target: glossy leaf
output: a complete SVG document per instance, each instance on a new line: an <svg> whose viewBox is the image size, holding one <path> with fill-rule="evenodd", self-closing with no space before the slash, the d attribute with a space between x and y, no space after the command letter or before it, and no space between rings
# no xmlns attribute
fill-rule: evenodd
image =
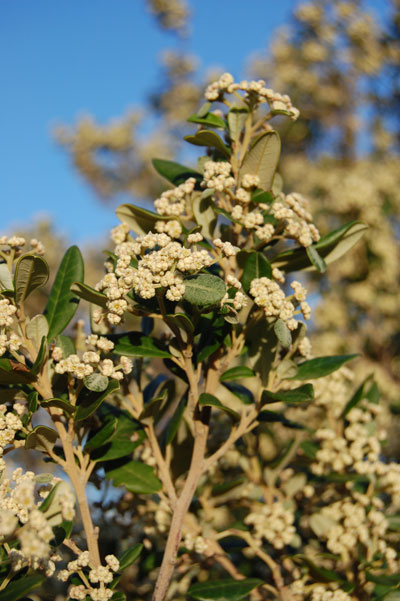
<svg viewBox="0 0 400 601"><path fill-rule="evenodd" d="M357 354L351 354L349 355L341 355L320 357L306 361L305 361L297 366L297 373L294 379L299 380L316 379L330 374L337 370L346 363L358 356Z"/></svg>
<svg viewBox="0 0 400 601"><path fill-rule="evenodd" d="M102 392L97 392L91 391L84 387L79 395L77 403L78 405L75 415L75 421L80 421L85 419L95 412L102 403L107 397L110 394L119 389L119 381L110 378L107 388Z"/></svg>
<svg viewBox="0 0 400 601"><path fill-rule="evenodd" d="M133 460L118 467L111 469L109 467L105 467L107 479L112 479L115 486L125 486L130 491L139 494L148 494L155 493L161 490L162 486L161 482L156 476L152 467L140 462Z"/></svg>
<svg viewBox="0 0 400 601"><path fill-rule="evenodd" d="M35 427L33 431L29 433L26 439L25 444L25 449L33 449L37 450L46 451L48 445L51 449L53 447L58 438L58 433L53 429L42 425L38 425L40 426Z"/></svg>
<svg viewBox="0 0 400 601"><path fill-rule="evenodd" d="M282 319L278 318L274 323L274 331L276 335L278 340L284 348L289 349L292 343L292 336L290 330Z"/></svg>
<svg viewBox="0 0 400 601"><path fill-rule="evenodd" d="M17 305L21 304L27 298L31 292L47 283L49 276L49 268L47 263L42 257L31 254L24 254L17 261L15 270L14 279L15 298Z"/></svg>
<svg viewBox="0 0 400 601"><path fill-rule="evenodd" d="M109 437L105 437L104 442L98 445L99 438L92 444L96 444L96 448L91 451L91 458L99 462L106 462L116 460L131 454L136 447L141 443L144 437L144 431L140 427L139 423L135 420L126 412L117 409L105 403L100 408L98 414L101 421L104 425L95 435L100 437L110 431L101 433L108 426L109 422L113 423L117 420L114 432ZM135 433L135 441L133 438L133 433ZM87 443L91 444L91 438Z"/></svg>
<svg viewBox="0 0 400 601"><path fill-rule="evenodd" d="M254 371L248 367L243 365L240 365L227 370L220 376L220 382L227 381L237 380L239 379L253 377L256 375Z"/></svg>
<svg viewBox="0 0 400 601"><path fill-rule="evenodd" d="M211 394L207 393L202 393L199 398L199 405L204 406L213 407L221 410L227 413L236 419L240 417L238 413L230 408L225 406L220 402L218 398Z"/></svg>
<svg viewBox="0 0 400 601"><path fill-rule="evenodd" d="M259 421L271 423L281 423L283 426L294 429L304 429L304 425L289 419L288 419L281 413L263 409L259 414L258 419Z"/></svg>
<svg viewBox="0 0 400 601"><path fill-rule="evenodd" d="M209 112L204 115L200 117L196 114L191 115L187 120L188 122L222 129L226 129L227 126L224 120L219 117L211 112Z"/></svg>
<svg viewBox="0 0 400 601"><path fill-rule="evenodd" d="M9 583L6 588L0 591L0 601L18 601L31 591L39 587L47 578L42 574L30 574L32 575L23 574L18 580L14 580Z"/></svg>
<svg viewBox="0 0 400 601"><path fill-rule="evenodd" d="M271 190L273 178L279 161L281 146L280 138L278 133L274 131L270 131L264 133L259 136L245 155L240 171L240 182L245 174L257 175L259 179L258 187L263 190L267 191Z"/></svg>
<svg viewBox="0 0 400 601"><path fill-rule="evenodd" d="M232 382L225 381L221 383L233 394L237 397L245 404L249 404L254 403L254 396L252 392L248 389L240 384Z"/></svg>
<svg viewBox="0 0 400 601"><path fill-rule="evenodd" d="M132 357L155 357L166 358L171 356L171 354L163 348L161 344L156 339L143 335L142 332L128 332L126 334L108 337L115 343L114 351L113 352L118 355L122 355Z"/></svg>
<svg viewBox="0 0 400 601"><path fill-rule="evenodd" d="M293 556L294 561L303 565L307 566L309 572L313 579L314 579L318 582L338 582L342 581L342 577L332 570L325 568L317 566L307 555L301 554Z"/></svg>
<svg viewBox="0 0 400 601"><path fill-rule="evenodd" d="M185 288L184 299L194 305L201 306L214 305L220 302L226 293L226 287L224 281L219 277L209 274L200 274L184 279Z"/></svg>
<svg viewBox="0 0 400 601"><path fill-rule="evenodd" d="M246 293L249 292L252 280L258 278L266 277L272 279L272 268L267 258L260 252L255 251L250 253L246 259L241 280L242 286Z"/></svg>
<svg viewBox="0 0 400 601"><path fill-rule="evenodd" d="M159 215L158 214L143 208L130 204L122 204L115 210L116 214L120 221L129 225L132 231L139 235L147 234L150 230L154 230L154 228L156 221L165 220L170 220L171 217Z"/></svg>
<svg viewBox="0 0 400 601"><path fill-rule="evenodd" d="M120 566L118 571L121 572L134 563L141 553L143 548L142 544L139 543L134 545L130 548L121 553L118 557L119 562Z"/></svg>
<svg viewBox="0 0 400 601"><path fill-rule="evenodd" d="M291 404L299 404L314 401L314 389L312 384L305 384L297 388L290 390L284 390L273 393L268 391L267 390L263 391L261 401L262 405L267 404L278 402L283 402Z"/></svg>
<svg viewBox="0 0 400 601"><path fill-rule="evenodd" d="M342 257L346 253L360 240L369 227L360 221L353 221L323 237L319 241L313 245L325 262L328 265ZM291 271L302 270L309 271L315 269L314 266L310 266L310 261L303 247L299 247L283 252L276 256L272 261L273 266L285 271Z"/></svg>
<svg viewBox="0 0 400 601"><path fill-rule="evenodd" d="M74 413L76 409L72 404L65 400L60 398L53 398L47 400L41 401L40 406L47 409L48 408L54 407L62 409L67 415Z"/></svg>
<svg viewBox="0 0 400 601"><path fill-rule="evenodd" d="M218 580L210 579L210 580L193 585L188 592L190 596L199 601L239 601L245 597L255 588L263 583L263 581L258 579L248 579L238 580L228 579Z"/></svg>
<svg viewBox="0 0 400 601"><path fill-rule="evenodd" d="M82 282L73 282L70 288L71 292L80 298L85 300L91 303L99 306L103 308L106 308L107 299L106 295L85 284Z"/></svg>
<svg viewBox="0 0 400 601"><path fill-rule="evenodd" d="M84 270L83 259L80 251L77 246L71 246L65 253L60 265L53 284L44 313L49 324L49 328L48 339L51 340L62 332L70 322L75 314L79 303L79 297L70 290L72 284L77 281L83 281L84 275Z"/></svg>
<svg viewBox="0 0 400 601"><path fill-rule="evenodd" d="M85 452L93 450L102 446L108 442L112 438L116 431L118 421L116 417L114 417L105 424L96 434L89 438L85 444Z"/></svg>
<svg viewBox="0 0 400 601"><path fill-rule="evenodd" d="M367 398L367 393L366 389L367 385L371 380L373 376L371 373L361 384L357 389L349 401L346 405L340 417L343 418L355 407L365 398Z"/></svg>
<svg viewBox="0 0 400 601"><path fill-rule="evenodd" d="M192 135L185 136L184 139L191 144L201 146L209 147L214 148L220 152L224 156L229 158L231 153L229 148L225 145L223 141L215 132L208 130L199 130L196 134Z"/></svg>
<svg viewBox="0 0 400 601"><path fill-rule="evenodd" d="M153 166L157 172L175 186L178 186L189 178L194 177L199 183L203 178L199 172L175 162L157 158L152 160Z"/></svg>

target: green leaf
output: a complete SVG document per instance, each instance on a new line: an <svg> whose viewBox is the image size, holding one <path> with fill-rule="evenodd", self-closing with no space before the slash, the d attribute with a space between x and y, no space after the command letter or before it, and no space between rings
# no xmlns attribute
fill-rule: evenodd
<svg viewBox="0 0 400 601"><path fill-rule="evenodd" d="M289 349L292 343L292 338L291 333L289 329L282 319L278 318L274 323L274 331L276 335L278 340L284 348Z"/></svg>
<svg viewBox="0 0 400 601"><path fill-rule="evenodd" d="M317 566L307 555L299 554L292 557L292 558L296 563L300 563L307 566L310 574L317 582L338 582L343 581L342 577L332 570Z"/></svg>
<svg viewBox="0 0 400 601"><path fill-rule="evenodd" d="M226 146L221 138L215 132L208 130L199 130L193 135L189 135L184 137L185 140L191 144L201 146L209 147L217 149L224 156L229 158L231 153L230 149Z"/></svg>
<svg viewBox="0 0 400 601"><path fill-rule="evenodd" d="M53 284L44 313L49 324L49 328L48 339L51 340L62 332L71 321L78 307L79 299L70 289L72 284L77 281L83 281L84 275L84 268L83 259L80 251L77 246L71 246L65 253L60 265Z"/></svg>
<svg viewBox="0 0 400 601"><path fill-rule="evenodd" d="M119 382L114 379L110 379L107 387L102 393L91 391L84 387L78 397L78 407L75 416L75 421L80 421L85 419L95 412L109 394L119 389Z"/></svg>
<svg viewBox="0 0 400 601"><path fill-rule="evenodd" d="M58 433L53 429L42 425L38 425L40 426L35 427L33 431L29 433L25 441L25 449L32 449L44 451L47 451L47 445L52 449L58 438Z"/></svg>
<svg viewBox="0 0 400 601"><path fill-rule="evenodd" d="M316 269L318 272L323 273L326 271L327 267L326 263L319 253L314 244L310 246L306 247L306 252L311 263Z"/></svg>
<svg viewBox="0 0 400 601"><path fill-rule="evenodd" d="M192 206L193 212L196 222L201 228L201 233L204 237L209 239L212 238L217 222L217 216L214 210L215 203L209 198L202 198L200 195L193 199Z"/></svg>
<svg viewBox="0 0 400 601"><path fill-rule="evenodd" d="M139 543L134 545L117 556L120 564L119 572L121 572L134 563L141 553L143 549L143 545Z"/></svg>
<svg viewBox="0 0 400 601"><path fill-rule="evenodd" d="M76 350L74 342L69 336L63 335L58 335L55 341L55 345L62 349L62 355L64 359L68 357L68 356L72 354L76 354Z"/></svg>
<svg viewBox="0 0 400 601"><path fill-rule="evenodd" d="M88 444L97 445L91 454L92 459L101 462L112 461L130 455L133 451L142 441L144 437L144 433L143 428L139 430L140 424L132 418L125 412L121 411L117 412L114 407L109 406L105 403L99 410L99 416L103 424L106 420L106 424L100 431L95 434L95 437L100 436L92 443L90 438ZM115 423L115 419L117 419L116 427L113 434L109 437L106 436L109 431L103 432L107 427L109 422ZM135 431L137 435L135 441L131 438ZM101 443L101 436L105 437L104 443ZM100 441L100 445L96 444Z"/></svg>
<svg viewBox="0 0 400 601"><path fill-rule="evenodd" d="M287 419L283 414L276 412L268 410L263 409L259 414L258 419L263 422L274 423L280 423L284 426L289 428L298 429L304 429L303 424Z"/></svg>
<svg viewBox="0 0 400 601"><path fill-rule="evenodd" d="M211 127L215 127L223 129L226 129L227 125L226 125L225 121L216 115L210 112L209 112L202 116L200 118L198 114L193 114L186 120L191 123L195 123Z"/></svg>
<svg viewBox="0 0 400 601"><path fill-rule="evenodd" d="M271 279L272 277L272 269L270 264L266 257L260 252L255 251L250 253L246 260L241 281L243 288L247 294L249 292L252 280L264 277Z"/></svg>
<svg viewBox="0 0 400 601"><path fill-rule="evenodd" d="M14 580L7 585L6 588L0 591L0 601L17 601L34 589L38 588L45 580L47 578L41 574L35 574L29 575L23 574L18 580Z"/></svg>
<svg viewBox="0 0 400 601"><path fill-rule="evenodd" d="M143 208L130 204L122 204L115 210L116 214L120 221L129 225L132 231L141 236L148 233L149 231L154 230L155 222L162 220L169 220L173 217L158 215L158 214Z"/></svg>
<svg viewBox="0 0 400 601"><path fill-rule="evenodd" d="M220 302L226 293L226 286L222 279L216 276L209 274L199 274L185 279L184 282L185 286L184 299L190 303L199 306L214 305Z"/></svg>
<svg viewBox="0 0 400 601"><path fill-rule="evenodd" d="M263 584L262 580L251 578L253 579L235 580L231 579L217 580L212 579L205 582L195 584L190 588L188 592L190 596L199 601L239 601L245 597L255 588Z"/></svg>
<svg viewBox="0 0 400 601"><path fill-rule="evenodd" d="M75 412L76 407L71 404L67 401L63 399L59 398L53 398L47 400L41 401L40 406L47 409L48 408L54 407L62 409L65 413L69 415Z"/></svg>
<svg viewBox="0 0 400 601"><path fill-rule="evenodd" d="M266 390L263 391L261 399L261 405L268 404L278 402L283 402L291 404L299 404L314 401L314 389L312 384L305 384L297 388L290 390L284 390L273 393Z"/></svg>
<svg viewBox="0 0 400 601"><path fill-rule="evenodd" d="M1 385L30 383L36 380L36 376L28 370L26 366L19 362L1 357L0 362L0 383Z"/></svg>
<svg viewBox="0 0 400 601"><path fill-rule="evenodd" d="M35 289L42 286L47 283L49 276L49 268L47 262L41 257L31 254L24 254L17 260L14 277L15 300L18 305L22 303Z"/></svg>
<svg viewBox="0 0 400 601"><path fill-rule="evenodd" d="M298 368L294 361L290 359L283 359L278 365L276 372L279 379L295 378L296 374L297 374Z"/></svg>
<svg viewBox="0 0 400 601"><path fill-rule="evenodd" d="M102 446L108 442L112 438L116 431L118 421L116 417L112 417L98 432L96 432L93 436L89 438L85 444L85 452L93 450L98 448Z"/></svg>
<svg viewBox="0 0 400 601"><path fill-rule="evenodd" d="M129 332L125 334L113 336L114 335L109 336L109 339L115 343L114 354L132 357L157 357L166 358L171 357L171 354L163 348L161 344L156 339L143 335L142 332Z"/></svg>
<svg viewBox="0 0 400 601"><path fill-rule="evenodd" d="M193 176L199 183L203 178L201 174L193 169L184 166L172 161L157 158L152 160L153 166L157 172L175 186L178 186Z"/></svg>
<svg viewBox="0 0 400 601"><path fill-rule="evenodd" d="M73 282L70 288L71 292L80 298L85 300L91 303L99 306L106 309L106 304L108 300L105 294L102 293L87 285L82 282Z"/></svg>
<svg viewBox="0 0 400 601"><path fill-rule="evenodd" d="M297 373L294 379L299 380L316 379L330 374L339 369L343 365L360 355L357 354L351 354L349 355L341 355L320 357L306 361L305 361L297 366Z"/></svg>
<svg viewBox="0 0 400 601"><path fill-rule="evenodd" d="M227 116L231 139L235 142L238 140L243 129L247 118L249 113L248 108L239 108L233 107L229 112Z"/></svg>
<svg viewBox="0 0 400 601"><path fill-rule="evenodd" d="M45 336L43 336L42 339L39 350L34 363L31 369L32 374L36 375L40 372L44 362L47 358L48 354L48 342Z"/></svg>
<svg viewBox="0 0 400 601"><path fill-rule="evenodd" d="M253 377L256 375L254 371L248 367L243 365L240 365L227 370L220 377L220 382L235 380L244 378Z"/></svg>
<svg viewBox="0 0 400 601"><path fill-rule="evenodd" d="M224 381L222 383L230 392L236 396L245 404L250 404L254 403L254 396L252 392L245 387L235 382Z"/></svg>
<svg viewBox="0 0 400 601"><path fill-rule="evenodd" d="M279 161L280 156L281 144L279 134L275 131L271 131L263 133L259 136L245 155L240 171L240 182L245 174L257 175L260 180L258 186L261 189L267 191L271 190L273 178Z"/></svg>
<svg viewBox="0 0 400 601"><path fill-rule="evenodd" d="M0 266L0 291L3 290L13 290L13 279L9 269L6 263L1 263Z"/></svg>
<svg viewBox="0 0 400 601"><path fill-rule="evenodd" d="M208 114L212 106L212 102L208 102L208 101L204 103L196 113L198 117L203 117Z"/></svg>
<svg viewBox="0 0 400 601"><path fill-rule="evenodd" d="M313 248L317 250L319 254L325 261L326 265L328 265L342 257L348 251L361 239L368 227L368 226L359 221L354 221L349 223L321 238L317 243L313 244ZM273 266L285 271L291 271L302 270L309 271L314 269L314 266L310 266L310 261L308 256L303 247L298 247L278 254L272 261Z"/></svg>
<svg viewBox="0 0 400 601"><path fill-rule="evenodd" d="M238 413L230 408L223 405L215 396L208 393L202 393L199 398L199 406L207 406L216 408L221 410L227 413L236 419L239 419L240 417Z"/></svg>
<svg viewBox="0 0 400 601"><path fill-rule="evenodd" d="M109 381L108 377L103 375L99 373L92 373L91 375L85 376L83 380L85 387L89 390L96 392L102 392L107 389Z"/></svg>
<svg viewBox="0 0 400 601"><path fill-rule="evenodd" d="M26 330L27 337L33 342L37 349L39 349L41 344L42 338L48 335L49 328L47 320L44 315L38 314L31 319L27 325Z"/></svg>
<svg viewBox="0 0 400 601"><path fill-rule="evenodd" d="M112 469L105 467L107 479L112 479L115 486L125 486L130 491L139 494L148 494L155 493L161 490L162 486L161 482L156 476L152 467L140 462L133 460L116 468Z"/></svg>
<svg viewBox="0 0 400 601"><path fill-rule="evenodd" d="M165 316L165 322L170 326L172 326L172 329L177 328L184 331L190 338L193 334L194 330L194 326L191 320L186 314L182 313L177 313L173 314L169 314Z"/></svg>
<svg viewBox="0 0 400 601"><path fill-rule="evenodd" d="M340 417L343 418L355 407L365 398L367 398L366 394L366 386L373 376L371 373L361 384L357 389L349 401L346 405Z"/></svg>

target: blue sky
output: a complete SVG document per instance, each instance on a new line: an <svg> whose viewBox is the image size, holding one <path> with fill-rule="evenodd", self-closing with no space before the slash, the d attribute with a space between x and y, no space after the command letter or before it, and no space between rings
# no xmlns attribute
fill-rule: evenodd
<svg viewBox="0 0 400 601"><path fill-rule="evenodd" d="M71 166L67 154L56 145L51 135L52 127L58 123L73 123L81 113L91 113L101 123L121 114L131 107L143 105L148 94L154 88L159 71L157 59L162 49L182 44L172 34L161 31L147 11L143 0L0 0L0 75L1 79L0 144L1 185L0 190L0 232L5 233L19 225L31 222L39 215L51 216L57 230L66 235L71 243L80 243L86 240L105 240L108 230L117 223L112 207L106 207L99 202L90 188ZM250 54L265 47L275 28L286 21L297 0L251 0L250 4L241 0L192 0L194 15L192 22L192 37L183 43L185 50L199 56L203 69L216 64L222 66L238 77L243 75L245 60Z"/></svg>

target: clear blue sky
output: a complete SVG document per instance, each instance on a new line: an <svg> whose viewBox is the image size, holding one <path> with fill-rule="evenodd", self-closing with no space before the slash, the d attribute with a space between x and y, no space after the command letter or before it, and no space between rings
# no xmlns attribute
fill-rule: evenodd
<svg viewBox="0 0 400 601"><path fill-rule="evenodd" d="M125 112L129 107L143 105L147 96L153 89L159 70L157 59L162 49L180 44L172 34L161 31L147 11L144 0L0 0L0 79L1 83L0 146L1 183L0 188L0 233L5 233L19 223L26 224L40 214L51 216L58 230L67 236L71 244L89 239L105 240L108 230L117 223L112 207L101 205L89 187L71 167L68 156L53 141L51 131L55 123L73 123L79 114L90 113L99 121L104 122ZM200 57L203 69L218 63L238 77L242 76L247 55L265 47L275 28L287 20L297 0L250 0L251 13L248 0L191 0L194 11L191 40L185 43L185 49ZM250 19L249 14L257 14L257 19Z"/></svg>

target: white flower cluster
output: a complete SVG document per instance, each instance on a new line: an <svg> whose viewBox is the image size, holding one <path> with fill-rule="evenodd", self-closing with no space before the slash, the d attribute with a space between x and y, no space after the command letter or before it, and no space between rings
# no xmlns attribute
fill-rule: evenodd
<svg viewBox="0 0 400 601"><path fill-rule="evenodd" d="M235 296L233 298L229 298L229 294L227 292L220 304L232 304L235 310L239 311L247 305L248 299L246 295L243 291L241 282L235 277L230 274L228 274L226 278L226 283L228 287L236 288Z"/></svg>
<svg viewBox="0 0 400 601"><path fill-rule="evenodd" d="M315 380L314 389L315 387L315 405L325 409L331 414L333 418L338 418L342 412L348 400L349 390L349 384L352 380L354 376L351 370L345 366L325 377Z"/></svg>
<svg viewBox="0 0 400 601"><path fill-rule="evenodd" d="M208 545L207 541L203 537L199 535L194 537L192 533L186 533L183 543L184 547L190 551L194 551L199 554L203 554L208 549Z"/></svg>
<svg viewBox="0 0 400 601"><path fill-rule="evenodd" d="M271 212L276 219L284 224L284 228L283 233L288 237L297 240L302 246L307 247L321 238L317 228L312 222L312 215L307 211L308 202L304 197L297 193L293 193L288 195L281 195L280 202L274 202L271 208Z"/></svg>
<svg viewBox="0 0 400 601"><path fill-rule="evenodd" d="M195 178L189 178L184 183L173 189L163 192L160 197L154 201L154 205L159 215L172 216L180 216L184 214L186 209L186 202L189 196L193 192L196 182Z"/></svg>
<svg viewBox="0 0 400 601"><path fill-rule="evenodd" d="M351 409L346 418L349 424L345 429L342 436L329 427L321 428L316 431L315 436L321 443L321 447L316 454L316 462L311 465L312 472L318 475L329 474L332 470L338 472L345 470L353 470L360 474L374 474L385 469L386 465L379 460L381 445L380 441L387 435L383 432L379 432L377 436L371 428L373 418L380 410L379 405L364 402L362 406Z"/></svg>
<svg viewBox="0 0 400 601"><path fill-rule="evenodd" d="M208 101L223 100L225 93L230 94L241 91L245 92L245 99L255 105L264 103L268 103L271 111L283 111L287 112L292 120L296 120L300 114L299 110L292 105L289 95L282 95L269 88L265 88L265 80L251 81L244 80L239 83L235 83L233 76L229 73L224 73L219 79L208 86L205 93L205 97Z"/></svg>
<svg viewBox="0 0 400 601"><path fill-rule="evenodd" d="M22 430L23 426L20 417L25 411L25 406L19 403L15 403L11 411L10 412L5 404L0 404L0 472L3 472L5 468L5 463L2 457L5 447L10 444L13 444L16 435L19 430Z"/></svg>
<svg viewBox="0 0 400 601"><path fill-rule="evenodd" d="M294 320L295 308L292 301L286 297L279 284L266 277L252 279L250 287L250 295L253 296L255 304L260 307L264 308L265 315L268 317L276 317L281 319L287 326L291 330L295 330L299 324L295 318ZM306 319L309 317L308 311L303 311L309 306L304 301L300 304L308 306L301 307Z"/></svg>
<svg viewBox="0 0 400 601"><path fill-rule="evenodd" d="M224 161L218 161L218 162L210 160L204 163L204 172L202 184L202 187L216 190L220 192L231 188L235 185L235 181L231 174L231 163Z"/></svg>
<svg viewBox="0 0 400 601"><path fill-rule="evenodd" d="M82 379L96 371L105 376L119 380L123 380L124 374L129 374L133 368L132 360L122 355L116 365L110 358L101 358L101 352L109 353L114 347L114 343L104 337L96 335L91 335L86 338L86 345L87 349L80 358L78 354L72 354L63 360L62 348L56 346L52 352L52 357L55 364L55 372L59 374L69 373L78 379Z"/></svg>
<svg viewBox="0 0 400 601"><path fill-rule="evenodd" d="M315 586L312 586L310 598L307 594L307 586L304 580L297 580L290 585L290 591L294 594L296 599L301 598L301 601L306 598L312 601L351 601L354 599L341 589L339 589L335 583L331 583L324 585L319 584Z"/></svg>
<svg viewBox="0 0 400 601"><path fill-rule="evenodd" d="M35 500L35 474L31 472L23 473L22 468L17 468L13 473L11 479L2 479L0 486L0 537L9 537L15 535L19 543L19 548L14 548L8 553L14 570L19 570L27 566L37 569L43 569L49 577L54 573L55 569L54 561L60 560L60 557L51 553L50 541L54 536L51 525L47 519L47 515L38 508L43 499ZM60 519L72 519L74 515L73 504L71 513L71 501L69 491L65 491L58 497L61 516ZM54 478L51 484L55 484L59 479Z"/></svg>
<svg viewBox="0 0 400 601"><path fill-rule="evenodd" d="M10 327L13 323L13 317L17 310L15 306L10 303L9 299L0 299L0 327Z"/></svg>
<svg viewBox="0 0 400 601"><path fill-rule="evenodd" d="M0 246L4 246L6 247L3 251L7 252L12 249L19 254L21 248L26 245L26 239L20 236L14 236L7 238L7 236L0 236ZM39 255L43 255L45 251L45 248L42 242L38 241L36 238L30 239L31 251Z"/></svg>
<svg viewBox="0 0 400 601"><path fill-rule="evenodd" d="M149 299L155 296L157 288L167 288L166 297L172 301L179 301L183 296L185 289L183 281L183 274L193 274L212 264L214 260L207 250L201 249L184 247L181 243L173 239L166 233L149 233L130 242L123 242L114 249L118 258L115 272L109 273L96 285L96 289L103 292L108 298L107 305L108 311L107 318L113 325L120 322L128 301L120 297L127 294L132 288L142 298ZM187 241L189 245L195 244L203 239L200 233L188 235ZM234 247L228 243L221 243L223 252L227 255L235 253ZM174 221L170 229L167 224L163 228L169 229L173 235L178 234L179 221ZM136 269L131 266L132 259L139 261Z"/></svg>
<svg viewBox="0 0 400 601"><path fill-rule="evenodd" d="M283 547L291 542L296 532L294 525L294 514L290 511L286 509L282 503L275 500L272 504L262 503L258 503L252 507L252 512L248 514L244 520L245 524L254 525L254 536L258 539L264 538L269 542L277 549L283 549Z"/></svg>
<svg viewBox="0 0 400 601"><path fill-rule="evenodd" d="M357 554L357 545L360 543L371 549L372 553L381 552L392 567L397 554L393 548L388 546L384 538L388 525L388 521L383 513L384 505L383 501L377 497L371 497L358 493L353 493L353 497L347 497L323 508L320 514L329 520L332 525L328 530L321 535L326 539L327 548L333 553L350 555Z"/></svg>
<svg viewBox="0 0 400 601"><path fill-rule="evenodd" d="M89 568L88 579L91 584L98 584L98 587L88 587L84 585L75 585L70 587L69 594L70 599L85 600L88 594L93 601L108 601L112 596L114 591L105 586L111 583L114 578L114 573L118 571L120 566L118 559L113 555L107 555L105 558L106 566L99 566L95 568L90 568L90 563L89 552L85 551L79 555L77 559L68 563L66 569L59 572L58 579L65 582L74 574L80 572L85 568Z"/></svg>

